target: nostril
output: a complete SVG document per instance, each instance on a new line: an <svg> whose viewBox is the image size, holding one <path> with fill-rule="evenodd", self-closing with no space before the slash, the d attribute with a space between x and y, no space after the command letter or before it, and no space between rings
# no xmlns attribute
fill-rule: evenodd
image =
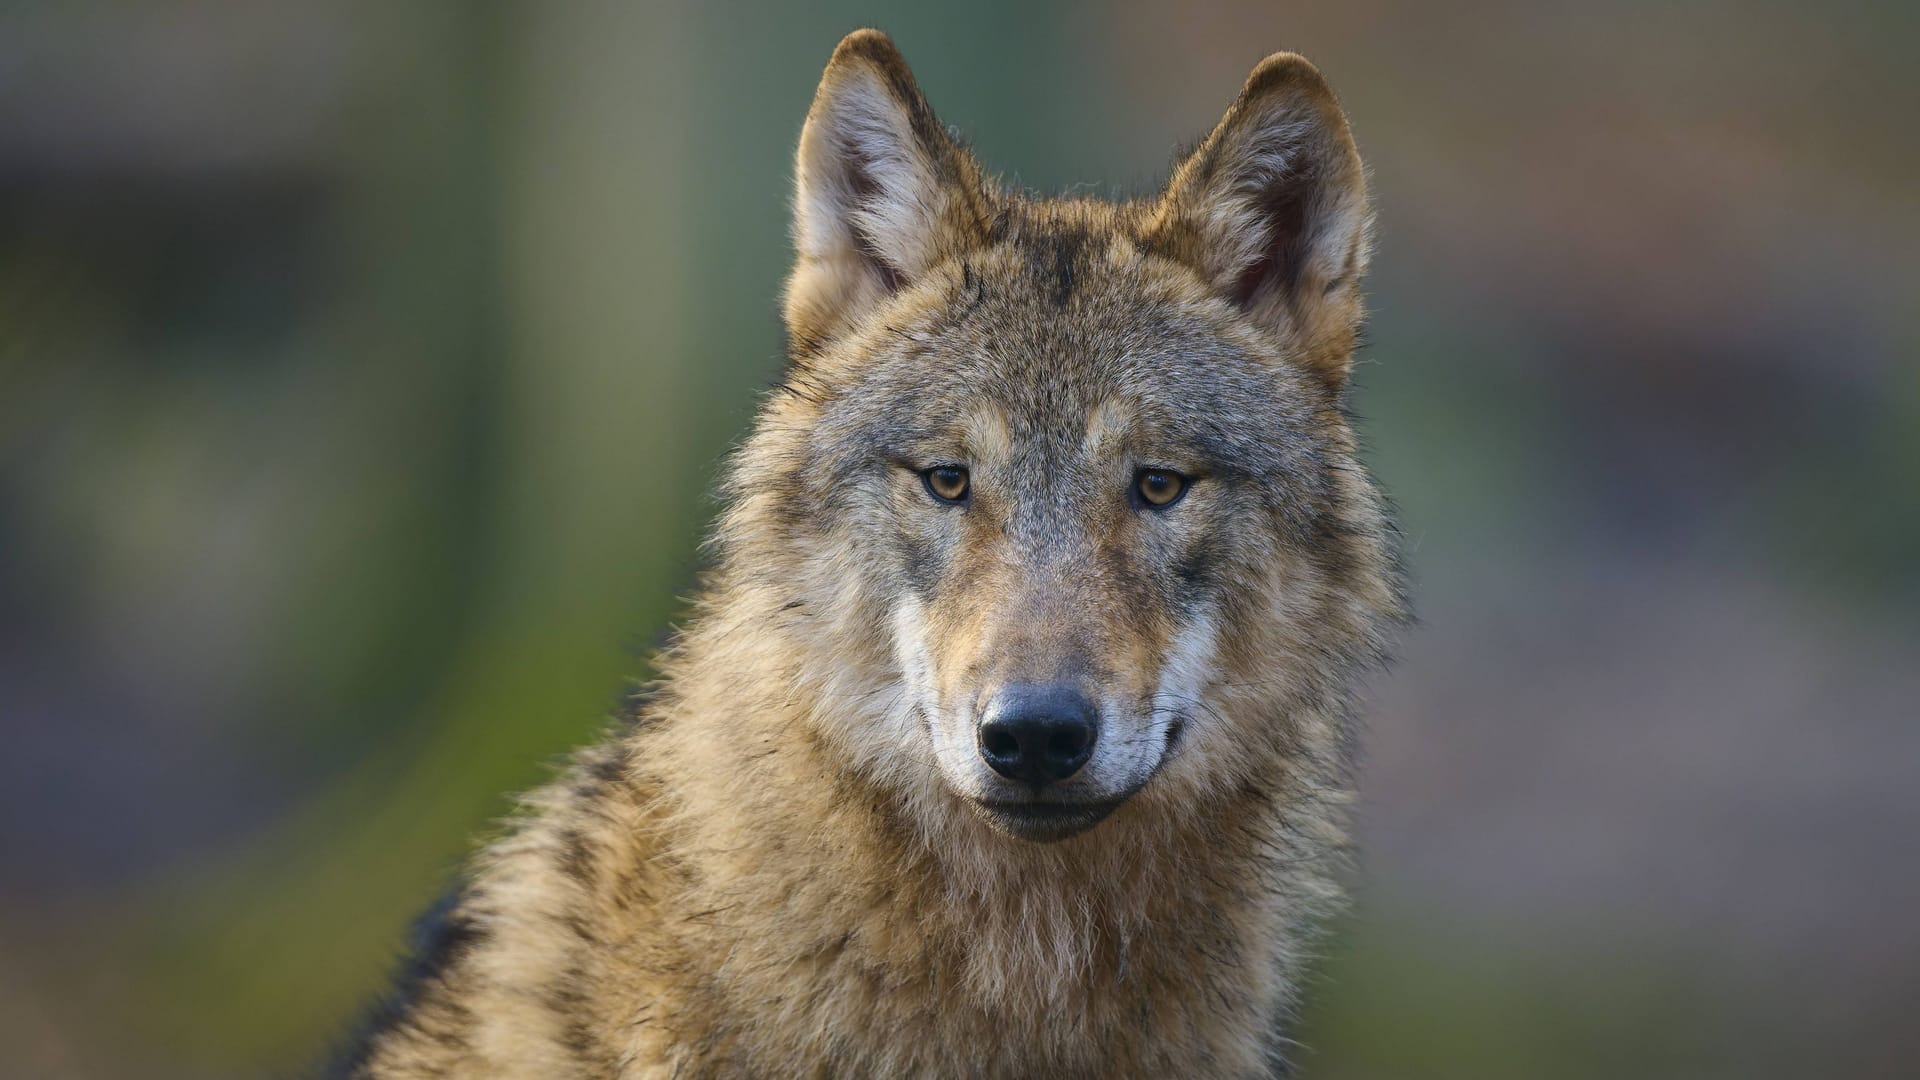
<svg viewBox="0 0 1920 1080"><path fill-rule="evenodd" d="M1018 756L1020 748L1018 740L1014 734L1006 728L998 725L989 725L981 732L981 746L989 757L1001 760L1010 760Z"/></svg>
<svg viewBox="0 0 1920 1080"><path fill-rule="evenodd" d="M1044 760L1041 766L1047 780L1062 781L1076 774L1090 759L1095 730L1091 725L1074 721L1057 722L1049 728L1043 745Z"/></svg>
<svg viewBox="0 0 1920 1080"><path fill-rule="evenodd" d="M1086 746L1088 732L1085 728L1073 727L1054 731L1050 736L1047 743L1047 751L1050 756L1065 759L1077 756Z"/></svg>

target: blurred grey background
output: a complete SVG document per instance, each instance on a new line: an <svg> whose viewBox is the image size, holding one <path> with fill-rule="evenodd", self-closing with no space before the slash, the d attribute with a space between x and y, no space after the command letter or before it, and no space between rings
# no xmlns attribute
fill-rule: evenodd
<svg viewBox="0 0 1920 1080"><path fill-rule="evenodd" d="M1045 190L1152 191L1177 144L1203 135L1264 53L1306 52L1340 89L1373 172L1379 211L1373 323L1357 395L1379 473L1399 502L1423 622L1372 696L1359 904L1326 950L1301 1038L1307 1078L1920 1076L1920 353L1919 8L1912 4L1140 3L813 4L5 4L0 28L0 1075L27 1077L238 1077L297 1070L345 1028L460 855L563 750L592 736L690 584L714 466L777 373L789 156L818 74L840 34L869 23L893 33L935 105L1009 181Z"/></svg>

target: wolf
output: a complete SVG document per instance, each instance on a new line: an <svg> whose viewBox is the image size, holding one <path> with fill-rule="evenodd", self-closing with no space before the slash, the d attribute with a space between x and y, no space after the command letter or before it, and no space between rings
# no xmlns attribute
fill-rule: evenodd
<svg viewBox="0 0 1920 1080"><path fill-rule="evenodd" d="M1260 62L1213 132L1177 162L1163 191L1132 201L1042 197L1005 189L936 118L890 39L870 29L846 37L832 55L800 134L793 205L796 257L783 299L790 365L734 458L689 621L657 658L658 681L627 723L576 757L477 860L425 930L411 971L336 1068L351 1078L848 1076L1256 1077L1287 1070L1289 1025L1318 923L1340 901L1357 679L1385 658L1405 608L1393 532L1346 411L1371 223L1365 172L1337 98L1311 63L1283 52Z"/></svg>

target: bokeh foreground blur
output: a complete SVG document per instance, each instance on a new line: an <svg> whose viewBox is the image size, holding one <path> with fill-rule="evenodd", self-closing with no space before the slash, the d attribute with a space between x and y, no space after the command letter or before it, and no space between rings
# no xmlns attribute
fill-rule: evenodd
<svg viewBox="0 0 1920 1080"><path fill-rule="evenodd" d="M1920 420L1919 6L1836 4L1010 3L957 5L273 3L7 4L0 18L0 1076L230 1078L296 1070L344 1028L461 854L563 750L593 736L691 580L714 467L777 372L789 156L818 73L841 33L871 21L894 33L935 105L1008 180L1046 190L1151 191L1176 143L1203 135L1265 52L1305 51L1340 89L1373 172L1379 215L1372 327L1357 398L1381 477L1400 505L1422 622L1370 708L1359 905L1328 947L1300 1039L1308 1078L1920 1076Z"/></svg>

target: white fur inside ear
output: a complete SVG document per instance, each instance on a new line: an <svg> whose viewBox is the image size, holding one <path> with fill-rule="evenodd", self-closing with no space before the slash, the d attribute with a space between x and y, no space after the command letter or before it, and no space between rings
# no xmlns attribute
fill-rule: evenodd
<svg viewBox="0 0 1920 1080"><path fill-rule="evenodd" d="M826 87L803 136L798 176L796 233L801 257L837 264L860 260L881 276L914 277L927 265L944 204L934 165L914 134L909 105L899 100L877 73L860 69L845 74ZM890 289L898 283L887 279L881 283Z"/></svg>
<svg viewBox="0 0 1920 1080"><path fill-rule="evenodd" d="M1228 182L1202 207L1207 229L1217 255L1217 273L1224 277L1237 276L1266 257L1273 244L1284 239L1274 234L1283 225L1271 212L1276 193L1303 179L1302 146L1310 127L1304 120L1270 121L1256 130L1244 147L1235 150Z"/></svg>
<svg viewBox="0 0 1920 1080"><path fill-rule="evenodd" d="M1256 324L1272 329L1305 362L1326 368L1331 377L1343 378L1359 313L1357 283L1366 266L1368 219L1365 174L1342 113L1321 79L1298 59L1272 58L1261 66L1214 132L1177 171L1167 193L1163 220L1186 225L1194 236L1186 256L1229 301L1241 307Z"/></svg>
<svg viewBox="0 0 1920 1080"><path fill-rule="evenodd" d="M1366 226L1364 186L1329 144L1325 134L1313 119L1286 114L1264 118L1230 155L1229 180L1206 211L1209 227L1223 256L1219 272L1227 280L1252 272L1265 274L1287 286L1310 292L1322 289L1360 269L1353 264L1362 252L1361 234Z"/></svg>

